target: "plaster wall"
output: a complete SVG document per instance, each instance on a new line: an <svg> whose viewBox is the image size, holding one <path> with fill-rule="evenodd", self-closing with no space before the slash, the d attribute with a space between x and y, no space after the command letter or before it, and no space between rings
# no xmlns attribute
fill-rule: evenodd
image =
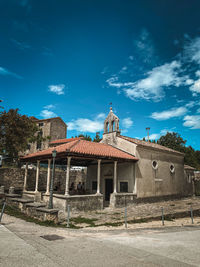
<svg viewBox="0 0 200 267"><path fill-rule="evenodd" d="M136 165L137 189L137 197L141 198L146 197L156 196L175 195L184 195L185 188L184 165L184 157L180 155L180 156L175 155L172 153L168 153L164 151L159 151L138 147L136 155L139 159ZM152 168L152 160L156 160L158 164L158 168L156 170ZM175 168L175 172L173 173L170 172L170 165L173 164Z"/></svg>

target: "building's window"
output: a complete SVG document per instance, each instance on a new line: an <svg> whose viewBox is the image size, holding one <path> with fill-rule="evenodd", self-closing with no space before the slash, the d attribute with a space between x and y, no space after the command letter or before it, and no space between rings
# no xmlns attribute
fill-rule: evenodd
<svg viewBox="0 0 200 267"><path fill-rule="evenodd" d="M37 149L41 149L42 141L42 139L43 133L41 129L38 133L37 140Z"/></svg>
<svg viewBox="0 0 200 267"><path fill-rule="evenodd" d="M42 127L44 124L45 123L39 123L39 127Z"/></svg>
<svg viewBox="0 0 200 267"><path fill-rule="evenodd" d="M128 182L120 182L120 192L124 192L124 193L128 192Z"/></svg>
<svg viewBox="0 0 200 267"><path fill-rule="evenodd" d="M170 172L173 173L175 172L175 168L174 164L170 164Z"/></svg>
<svg viewBox="0 0 200 267"><path fill-rule="evenodd" d="M155 160L153 160L152 163L152 168L156 170L158 167L158 162Z"/></svg>
<svg viewBox="0 0 200 267"><path fill-rule="evenodd" d="M97 181L92 181L92 190L97 190Z"/></svg>
<svg viewBox="0 0 200 267"><path fill-rule="evenodd" d="M27 150L30 150L31 146L29 143L27 146Z"/></svg>

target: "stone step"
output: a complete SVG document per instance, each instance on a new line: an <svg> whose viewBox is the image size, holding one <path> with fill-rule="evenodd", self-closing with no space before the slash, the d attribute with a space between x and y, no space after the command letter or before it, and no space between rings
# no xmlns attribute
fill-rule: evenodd
<svg viewBox="0 0 200 267"><path fill-rule="evenodd" d="M45 203L37 202L33 202L32 200L32 203L28 203L27 202L26 207L38 208L42 207L46 207L46 204Z"/></svg>

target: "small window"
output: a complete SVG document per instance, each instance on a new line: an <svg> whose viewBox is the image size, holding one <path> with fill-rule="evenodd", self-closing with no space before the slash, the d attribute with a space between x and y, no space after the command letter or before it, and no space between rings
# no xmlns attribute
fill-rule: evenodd
<svg viewBox="0 0 200 267"><path fill-rule="evenodd" d="M170 164L170 172L173 173L175 172L175 168L174 164Z"/></svg>
<svg viewBox="0 0 200 267"><path fill-rule="evenodd" d="M120 182L120 192L122 192L127 193L128 191L128 182Z"/></svg>
<svg viewBox="0 0 200 267"><path fill-rule="evenodd" d="M39 127L42 127L44 124L43 123L39 123Z"/></svg>
<svg viewBox="0 0 200 267"><path fill-rule="evenodd" d="M97 190L97 181L92 181L92 190Z"/></svg>
<svg viewBox="0 0 200 267"><path fill-rule="evenodd" d="M152 167L155 171L158 167L158 162L155 160L153 160L152 163Z"/></svg>

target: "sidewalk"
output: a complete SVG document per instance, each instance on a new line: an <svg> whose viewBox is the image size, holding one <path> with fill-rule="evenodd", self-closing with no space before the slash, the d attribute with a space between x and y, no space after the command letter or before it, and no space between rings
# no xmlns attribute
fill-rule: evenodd
<svg viewBox="0 0 200 267"><path fill-rule="evenodd" d="M35 266L33 267L40 266L57 266L57 265L44 255L39 252L33 247L20 238L5 227L2 225L0 225L0 267L11 267L16 266L14 267Z"/></svg>

